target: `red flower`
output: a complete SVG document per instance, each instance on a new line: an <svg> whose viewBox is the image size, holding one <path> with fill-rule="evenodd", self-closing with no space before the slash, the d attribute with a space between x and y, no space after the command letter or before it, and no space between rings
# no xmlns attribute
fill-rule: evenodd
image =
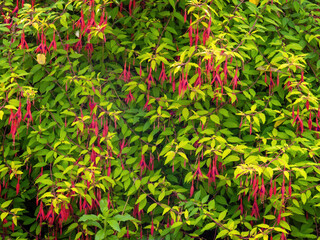
<svg viewBox="0 0 320 240"><path fill-rule="evenodd" d="M125 101L127 104L135 99L132 94L130 89L129 93L125 99Z"/></svg>
<svg viewBox="0 0 320 240"><path fill-rule="evenodd" d="M10 134L12 135L13 141L13 146L15 143L15 137L22 118L21 109L21 103L20 101L19 107L15 115L11 109L11 112L8 123L9 125L11 122L11 127Z"/></svg>
<svg viewBox="0 0 320 240"><path fill-rule="evenodd" d="M163 64L162 62L162 68L159 78L159 82L161 79L161 84L163 84L164 80L168 80L168 78L165 72L164 62Z"/></svg>
<svg viewBox="0 0 320 240"><path fill-rule="evenodd" d="M192 184L190 190L190 197L192 197L194 192L194 180L192 180Z"/></svg>
<svg viewBox="0 0 320 240"><path fill-rule="evenodd" d="M55 38L55 31L53 34L53 39L49 46L49 52L51 48L54 48L52 49L57 50L57 46Z"/></svg>
<svg viewBox="0 0 320 240"><path fill-rule="evenodd" d="M43 32L42 31L41 38L41 42L40 44L35 51L37 53L39 52L43 54L46 54L48 50L46 43L46 38Z"/></svg>
<svg viewBox="0 0 320 240"><path fill-rule="evenodd" d="M81 15L80 19L76 22L76 26L81 28L81 32L82 31L85 29L85 24L83 10L81 10Z"/></svg>
<svg viewBox="0 0 320 240"><path fill-rule="evenodd" d="M43 209L43 203L41 200L39 211L37 217L37 221L39 217L40 221L40 227L42 223L42 222L45 218L45 215Z"/></svg>
<svg viewBox="0 0 320 240"><path fill-rule="evenodd" d="M151 234L153 237L154 231L154 226L153 219L152 217L151 226Z"/></svg>
<svg viewBox="0 0 320 240"><path fill-rule="evenodd" d="M54 214L53 205L51 205L50 210L47 212L46 219L47 220L49 225L53 225L54 221Z"/></svg>
<svg viewBox="0 0 320 240"><path fill-rule="evenodd" d="M139 164L140 168L140 172L142 175L142 173L147 167L147 165L145 161L145 157L143 154L141 157L141 160Z"/></svg>
<svg viewBox="0 0 320 240"><path fill-rule="evenodd" d="M199 177L203 177L203 175L200 168L200 161L198 161L198 167L195 173L194 172L194 176L196 176L199 180Z"/></svg>
<svg viewBox="0 0 320 240"><path fill-rule="evenodd" d="M81 38L82 40L82 35L79 36L79 41L77 42L73 48L75 50L79 53L81 51L82 47L82 42Z"/></svg>
<svg viewBox="0 0 320 240"><path fill-rule="evenodd" d="M19 193L20 185L20 177L18 177L18 181L16 187L16 195L20 194Z"/></svg>
<svg viewBox="0 0 320 240"><path fill-rule="evenodd" d="M27 129L29 126L30 121L33 122L33 120L31 112L31 103L29 99L27 102L27 111L25 115L23 120L25 121L27 118Z"/></svg>
<svg viewBox="0 0 320 240"><path fill-rule="evenodd" d="M185 75L187 76L184 76L184 72L182 72L182 77L180 77L179 86L179 95L182 96L183 96L185 91L186 91L188 87L187 74Z"/></svg>
<svg viewBox="0 0 320 240"><path fill-rule="evenodd" d="M95 12L93 11L91 11L91 16L87 23L86 33L90 33L91 31L90 27L91 28L92 27L96 27L97 25L95 21Z"/></svg>
<svg viewBox="0 0 320 240"><path fill-rule="evenodd" d="M22 32L21 37L21 41L18 47L21 49L29 49L28 45L25 39L25 35L24 32Z"/></svg>
<svg viewBox="0 0 320 240"><path fill-rule="evenodd" d="M19 8L18 3L19 5L19 0L16 1L16 6L12 12L12 14L14 14L18 12Z"/></svg>
<svg viewBox="0 0 320 240"><path fill-rule="evenodd" d="M298 106L297 115L294 120L293 123L294 125L294 123L298 123L298 131L299 129L302 134L304 130L303 126L303 122L299 115L299 108Z"/></svg>

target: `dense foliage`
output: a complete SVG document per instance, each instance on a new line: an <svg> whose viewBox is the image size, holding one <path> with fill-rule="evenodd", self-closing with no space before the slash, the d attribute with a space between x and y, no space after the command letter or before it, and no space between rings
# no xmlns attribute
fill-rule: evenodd
<svg viewBox="0 0 320 240"><path fill-rule="evenodd" d="M266 239L319 238L320 197L319 140L320 127L319 88L320 51L319 0L240 0L186 1L163 0L137 1L80 0L58 1L5 1L0 2L1 15L0 36L0 132L1 136L0 159L0 203L1 219L0 234L3 239L162 239Z"/></svg>

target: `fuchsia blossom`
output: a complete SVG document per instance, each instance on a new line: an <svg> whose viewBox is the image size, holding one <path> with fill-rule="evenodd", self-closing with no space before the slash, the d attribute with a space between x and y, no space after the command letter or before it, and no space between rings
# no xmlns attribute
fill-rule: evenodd
<svg viewBox="0 0 320 240"><path fill-rule="evenodd" d="M130 89L129 93L125 99L125 101L127 104L134 100L135 100L135 99L132 94Z"/></svg>
<svg viewBox="0 0 320 240"><path fill-rule="evenodd" d="M120 74L119 78L124 80L124 82L129 82L130 80L131 75L130 70L130 63L129 66L128 71L126 65L128 64L125 62L124 68L122 73Z"/></svg>
<svg viewBox="0 0 320 240"><path fill-rule="evenodd" d="M304 71L302 69L300 82L304 82Z"/></svg>
<svg viewBox="0 0 320 240"><path fill-rule="evenodd" d="M23 120L25 121L27 118L27 130L29 127L30 121L33 122L33 120L31 110L31 103L29 99L27 102L27 111L25 115Z"/></svg>
<svg viewBox="0 0 320 240"><path fill-rule="evenodd" d="M237 87L239 79L238 78L238 74L237 76L238 72L238 67L236 67L235 75L230 84L234 85L233 86L233 90L235 90Z"/></svg>
<svg viewBox="0 0 320 240"><path fill-rule="evenodd" d="M52 204L48 212L47 213L46 217L45 218L47 221L49 225L53 225L54 221L54 212L53 208L54 208Z"/></svg>
<svg viewBox="0 0 320 240"><path fill-rule="evenodd" d="M143 109L147 109L145 110L150 111L152 106L153 105L149 104L149 94L147 94L147 100L143 108Z"/></svg>
<svg viewBox="0 0 320 240"><path fill-rule="evenodd" d="M55 31L53 34L53 39L49 46L49 52L51 48L54 48L52 49L57 50L57 46L55 38Z"/></svg>
<svg viewBox="0 0 320 240"><path fill-rule="evenodd" d="M75 50L79 53L80 51L81 53L82 47L82 35L80 34L78 42L77 42L73 48Z"/></svg>
<svg viewBox="0 0 320 240"><path fill-rule="evenodd" d="M182 72L182 76L180 76L179 83L179 95L182 96L183 96L185 91L186 91L188 87L188 83L187 79L188 75L186 73L186 76L184 76L184 72Z"/></svg>
<svg viewBox="0 0 320 240"><path fill-rule="evenodd" d="M17 131L18 128L22 119L21 108L21 103L20 101L19 106L17 112L14 114L12 110L10 110L11 112L9 119L8 125L9 124L11 123L11 128L10 133L12 136L13 142L13 146L15 143L15 139Z"/></svg>
<svg viewBox="0 0 320 240"><path fill-rule="evenodd" d="M141 160L139 164L140 168L140 173L142 176L142 172L147 168L147 165L145 161L145 157L143 154L141 157Z"/></svg>
<svg viewBox="0 0 320 240"><path fill-rule="evenodd" d="M40 204L39 213L38 211L37 219L37 221L39 217L40 223L40 227L42 225L42 221L45 219L45 215L43 209L43 203L41 200Z"/></svg>
<svg viewBox="0 0 320 240"><path fill-rule="evenodd" d="M35 52L38 53L46 54L48 50L46 43L46 38L43 32L43 30L41 36L41 41L40 45L36 48Z"/></svg>
<svg viewBox="0 0 320 240"><path fill-rule="evenodd" d="M89 104L90 112L90 117L92 114L94 109L97 104L93 101L92 102L90 98L89 100Z"/></svg>
<svg viewBox="0 0 320 240"><path fill-rule="evenodd" d="M81 15L80 19L76 22L76 26L80 28L82 32L83 32L85 28L85 24L83 10L81 10Z"/></svg>
<svg viewBox="0 0 320 240"><path fill-rule="evenodd" d="M103 136L103 137L107 137L109 128L108 123L108 121L106 120L103 127L103 134L102 132Z"/></svg>
<svg viewBox="0 0 320 240"><path fill-rule="evenodd" d="M62 236L62 223L68 219L70 213L68 208L65 208L65 204L63 202L61 205L61 209L59 214L58 217L58 222L60 226L60 233Z"/></svg>
<svg viewBox="0 0 320 240"><path fill-rule="evenodd" d="M29 49L28 45L25 39L25 35L24 32L22 32L21 37L21 41L18 47L21 49Z"/></svg>
<svg viewBox="0 0 320 240"><path fill-rule="evenodd" d="M19 193L20 187L20 177L19 175L18 180L16 187L16 195L20 194Z"/></svg>
<svg viewBox="0 0 320 240"><path fill-rule="evenodd" d="M148 76L146 80L147 80L148 86L148 90L150 90L151 84L152 83L154 83L154 79L152 75L152 68L150 67L149 75Z"/></svg>
<svg viewBox="0 0 320 240"><path fill-rule="evenodd" d="M297 123L298 125L297 124L298 129L296 130L299 130L302 134L304 130L303 123L303 122L299 115L299 108L298 106L297 114L295 118L294 119L292 124ZM293 118L294 116L294 111L293 113Z"/></svg>
<svg viewBox="0 0 320 240"><path fill-rule="evenodd" d="M95 21L95 13L93 9L91 12L91 16L87 23L85 31L86 31L86 33L90 34L92 26L93 27L97 27L97 25Z"/></svg>
<svg viewBox="0 0 320 240"><path fill-rule="evenodd" d="M162 69L160 73L159 80L160 81L161 81L162 86L164 82L166 80L168 80L168 78L165 72L165 67L163 61L162 64Z"/></svg>
<svg viewBox="0 0 320 240"><path fill-rule="evenodd" d="M16 7L13 9L12 14L18 13L19 7L19 0L16 0Z"/></svg>
<svg viewBox="0 0 320 240"><path fill-rule="evenodd" d="M260 196L262 203L264 200L264 196L265 198L266 191L264 183L264 178L262 177L260 189Z"/></svg>

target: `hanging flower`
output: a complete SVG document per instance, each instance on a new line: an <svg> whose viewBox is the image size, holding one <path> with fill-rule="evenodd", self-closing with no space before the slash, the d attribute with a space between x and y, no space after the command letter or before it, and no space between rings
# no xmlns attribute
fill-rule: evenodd
<svg viewBox="0 0 320 240"><path fill-rule="evenodd" d="M55 38L55 31L53 34L53 39L49 46L49 52L51 48L54 48L52 49L57 50L57 46Z"/></svg>
<svg viewBox="0 0 320 240"><path fill-rule="evenodd" d="M130 89L129 93L125 99L125 101L127 104L135 99L132 94Z"/></svg>
<svg viewBox="0 0 320 240"><path fill-rule="evenodd" d="M31 103L29 99L27 102L27 111L25 115L23 120L25 121L27 118L27 130L29 127L30 121L33 122L33 120L31 110Z"/></svg>
<svg viewBox="0 0 320 240"><path fill-rule="evenodd" d="M18 47L21 49L29 49L28 45L25 39L25 35L24 32L22 32L21 37L21 41Z"/></svg>
<svg viewBox="0 0 320 240"><path fill-rule="evenodd" d="M36 48L35 52L38 53L46 54L48 50L46 43L46 38L43 32L42 31L41 37L41 41L40 45Z"/></svg>

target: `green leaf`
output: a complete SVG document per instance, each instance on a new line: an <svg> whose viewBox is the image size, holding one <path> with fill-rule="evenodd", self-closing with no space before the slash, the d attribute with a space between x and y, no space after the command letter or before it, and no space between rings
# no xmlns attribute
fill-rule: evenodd
<svg viewBox="0 0 320 240"><path fill-rule="evenodd" d="M123 214L125 215L116 215L112 218L115 220L118 221L131 221L136 219L127 213Z"/></svg>
<svg viewBox="0 0 320 240"><path fill-rule="evenodd" d="M189 110L186 108L185 107L182 111L183 116L186 121L188 120L189 114Z"/></svg>
<svg viewBox="0 0 320 240"><path fill-rule="evenodd" d="M211 114L210 117L211 120L217 124L220 124L220 120L218 116L214 114Z"/></svg>
<svg viewBox="0 0 320 240"><path fill-rule="evenodd" d="M96 215L91 214L89 215L84 215L79 218L79 221L98 221L99 219L100 218Z"/></svg>
<svg viewBox="0 0 320 240"><path fill-rule="evenodd" d="M95 235L95 240L101 240L105 239L106 235L105 237L105 231L102 229L98 231Z"/></svg>
<svg viewBox="0 0 320 240"><path fill-rule="evenodd" d="M218 218L220 222L221 221L225 218L225 217L228 211L229 210L226 210L220 213Z"/></svg>
<svg viewBox="0 0 320 240"><path fill-rule="evenodd" d="M169 0L169 2L173 9L175 9L175 1L173 0Z"/></svg>
<svg viewBox="0 0 320 240"><path fill-rule="evenodd" d="M226 236L226 235L229 231L225 229L226 230L222 230L217 234L216 239L221 238L225 236Z"/></svg>
<svg viewBox="0 0 320 240"><path fill-rule="evenodd" d="M202 228L201 231L202 232L209 230L215 227L216 225L216 223L214 222L212 222L207 224L206 223L205 227Z"/></svg>
<svg viewBox="0 0 320 240"><path fill-rule="evenodd" d="M290 51L291 49L296 50L301 50L304 48L302 46L297 43L290 43L292 44L288 44L285 49L286 51Z"/></svg>
<svg viewBox="0 0 320 240"><path fill-rule="evenodd" d="M291 229L288 223L284 221L280 221L280 226L281 226L286 229L290 231L291 231Z"/></svg>
<svg viewBox="0 0 320 240"><path fill-rule="evenodd" d="M142 200L146 198L147 194L141 194L138 199L137 198L136 204L140 203Z"/></svg>
<svg viewBox="0 0 320 240"><path fill-rule="evenodd" d="M9 201L5 201L5 202L1 204L1 208L3 209L8 207L11 203L13 200L7 200Z"/></svg>
<svg viewBox="0 0 320 240"><path fill-rule="evenodd" d="M159 203L160 202L161 202L165 196L165 192L163 189L158 198Z"/></svg>
<svg viewBox="0 0 320 240"><path fill-rule="evenodd" d="M179 227L184 223L180 222L176 222L171 225L171 229L174 229Z"/></svg>
<svg viewBox="0 0 320 240"><path fill-rule="evenodd" d="M78 227L78 223L71 223L73 224L69 225L68 230L67 228L66 234L71 232L71 231L77 227Z"/></svg>
<svg viewBox="0 0 320 240"><path fill-rule="evenodd" d="M84 55L82 54L77 53L73 53L68 56L71 58L75 58L76 59L81 57L82 56Z"/></svg>
<svg viewBox="0 0 320 240"><path fill-rule="evenodd" d="M152 211L157 207L157 203L154 203L150 205L147 211L147 213L151 212Z"/></svg>
<svg viewBox="0 0 320 240"><path fill-rule="evenodd" d="M108 223L115 231L120 232L121 230L119 224L116 220L108 220Z"/></svg>

